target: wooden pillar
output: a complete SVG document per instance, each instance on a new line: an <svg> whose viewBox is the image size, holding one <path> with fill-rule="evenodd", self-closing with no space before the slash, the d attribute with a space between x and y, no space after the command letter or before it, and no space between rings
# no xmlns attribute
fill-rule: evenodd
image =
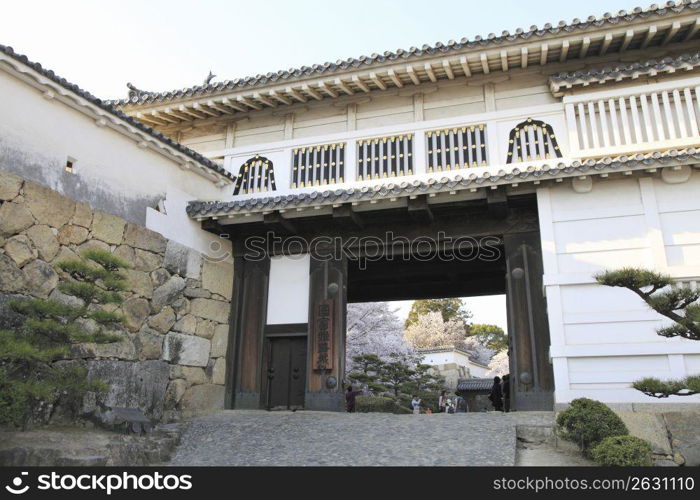
<svg viewBox="0 0 700 500"><path fill-rule="evenodd" d="M346 316L347 290L347 258L334 260L320 259L312 255L310 265L309 336L307 383L305 407L311 410L340 411L344 410L343 378L345 366ZM325 365L320 356L324 351L330 354ZM327 339L331 342L323 346Z"/></svg>
<svg viewBox="0 0 700 500"><path fill-rule="evenodd" d="M257 409L261 407L261 369L263 342L263 332L266 319L267 305L267 293L270 263L269 258L253 261L247 260L243 257L234 257L234 271L233 292L231 304L231 316L227 360L226 398L225 408L248 409Z"/></svg>
<svg viewBox="0 0 700 500"><path fill-rule="evenodd" d="M504 235L507 272L506 276L510 362L511 408L517 410L553 410L553 371L549 356L550 341L545 299L542 280L543 268L540 238L539 232L524 232Z"/></svg>

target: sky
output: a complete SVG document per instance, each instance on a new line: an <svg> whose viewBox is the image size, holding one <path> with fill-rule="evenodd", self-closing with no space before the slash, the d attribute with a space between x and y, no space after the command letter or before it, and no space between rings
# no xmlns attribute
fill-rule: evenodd
<svg viewBox="0 0 700 500"><path fill-rule="evenodd" d="M583 2L560 0L503 1L465 0L433 2L422 0L356 0L352 2L325 0L137 0L59 0L1 0L0 44L8 45L84 89L103 99L126 97L126 82L145 90L164 91L201 84L211 69L217 76L216 81L248 76L414 46L444 42L522 28L573 19L633 8L636 4L627 0L590 0Z"/></svg>

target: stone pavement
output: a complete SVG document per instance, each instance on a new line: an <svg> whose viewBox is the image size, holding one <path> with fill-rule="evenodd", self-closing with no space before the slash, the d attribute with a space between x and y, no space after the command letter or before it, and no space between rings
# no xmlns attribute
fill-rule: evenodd
<svg viewBox="0 0 700 500"><path fill-rule="evenodd" d="M427 415L353 414L326 412L276 412L227 410L189 421L170 465L197 466L232 465L265 466L472 466L480 465L509 466L515 465L516 449L516 425L551 425L554 417L552 412L478 413L448 415L444 414Z"/></svg>

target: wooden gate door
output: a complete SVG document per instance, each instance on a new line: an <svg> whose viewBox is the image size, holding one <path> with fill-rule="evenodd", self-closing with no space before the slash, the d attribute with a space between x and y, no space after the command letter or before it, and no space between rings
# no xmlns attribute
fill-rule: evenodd
<svg viewBox="0 0 700 500"><path fill-rule="evenodd" d="M272 409L300 409L304 407L305 392L307 339L303 337L282 337L269 339L269 358L267 374L268 380L268 401L267 408Z"/></svg>
<svg viewBox="0 0 700 500"><path fill-rule="evenodd" d="M507 292L510 374L511 408L517 410L552 410L554 385L552 365L549 359L550 342L545 298L543 292L543 271L542 256L539 231L522 233L508 234L504 236L507 270L506 278Z"/></svg>

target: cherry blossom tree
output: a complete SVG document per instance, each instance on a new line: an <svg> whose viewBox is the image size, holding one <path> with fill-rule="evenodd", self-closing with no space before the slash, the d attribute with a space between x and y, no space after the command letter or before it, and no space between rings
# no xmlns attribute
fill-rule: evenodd
<svg viewBox="0 0 700 500"><path fill-rule="evenodd" d="M413 357L414 353L413 348L404 342L402 324L400 320L387 302L376 302L374 303L360 303L348 304L347 316L346 364L348 372L355 369L353 358L367 354L374 354L382 360L387 362L392 360L392 355Z"/></svg>
<svg viewBox="0 0 700 500"><path fill-rule="evenodd" d="M502 376L509 373L509 358L507 350L501 350L495 354L488 364L489 370L486 375L493 376Z"/></svg>

